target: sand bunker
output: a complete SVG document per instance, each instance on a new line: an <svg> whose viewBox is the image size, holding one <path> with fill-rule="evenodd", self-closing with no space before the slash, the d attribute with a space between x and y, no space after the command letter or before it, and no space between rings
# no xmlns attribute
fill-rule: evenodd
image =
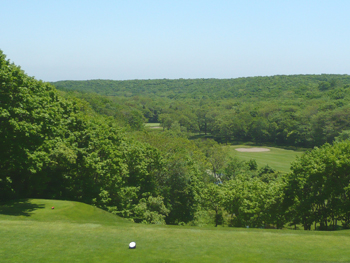
<svg viewBox="0 0 350 263"><path fill-rule="evenodd" d="M266 152L270 151L270 149L264 148L237 148L234 150L241 152Z"/></svg>

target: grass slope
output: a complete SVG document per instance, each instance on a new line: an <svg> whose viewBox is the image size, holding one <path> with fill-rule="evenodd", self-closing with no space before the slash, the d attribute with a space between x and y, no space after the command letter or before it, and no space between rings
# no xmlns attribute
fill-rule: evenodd
<svg viewBox="0 0 350 263"><path fill-rule="evenodd" d="M278 148L261 146L233 145L235 146L229 146L231 156L235 156L243 160L247 161L251 159L255 159L260 169L267 164L276 170L286 173L290 171L290 166L292 162L296 159L296 156L300 156L304 153L300 151L287 150ZM267 148L271 150L268 152L239 152L234 149L239 148L253 148L251 147L258 148Z"/></svg>
<svg viewBox="0 0 350 263"><path fill-rule="evenodd" d="M147 225L134 224L96 208L76 202L48 200L28 200L0 206L0 262L7 262L349 262L350 256L350 231L325 232L305 231L226 228L209 228ZM128 250L128 244L134 240L137 244L137 250ZM50 206L56 206L53 211Z"/></svg>

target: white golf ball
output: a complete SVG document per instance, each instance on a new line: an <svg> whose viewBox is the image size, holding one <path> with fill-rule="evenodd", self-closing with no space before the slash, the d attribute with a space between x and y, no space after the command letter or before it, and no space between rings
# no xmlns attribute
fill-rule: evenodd
<svg viewBox="0 0 350 263"><path fill-rule="evenodd" d="M129 248L132 249L136 248L136 243L135 242L131 242L129 245Z"/></svg>

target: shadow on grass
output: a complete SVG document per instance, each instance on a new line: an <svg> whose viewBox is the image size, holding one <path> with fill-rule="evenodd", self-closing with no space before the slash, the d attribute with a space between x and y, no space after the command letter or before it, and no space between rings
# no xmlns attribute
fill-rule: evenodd
<svg viewBox="0 0 350 263"><path fill-rule="evenodd" d="M23 216L30 217L33 212L34 211L38 209L43 209L45 208L45 204L34 204L30 203L27 199L23 200L10 201L0 205L0 214L6 215L17 216Z"/></svg>

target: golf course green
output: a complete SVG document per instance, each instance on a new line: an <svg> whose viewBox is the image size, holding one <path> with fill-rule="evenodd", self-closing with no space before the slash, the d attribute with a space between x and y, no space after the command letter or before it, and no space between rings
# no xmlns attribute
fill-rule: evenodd
<svg viewBox="0 0 350 263"><path fill-rule="evenodd" d="M260 168L266 165L268 165L274 169L281 172L286 173L290 171L290 167L291 163L295 160L297 156L300 156L304 153L301 151L288 150L274 147L257 146L237 145L231 146L224 146L229 148L230 155L233 157L237 157L244 161L248 161L251 159L255 159L259 167ZM270 151L261 151L243 152L237 151L237 149L267 149Z"/></svg>
<svg viewBox="0 0 350 263"><path fill-rule="evenodd" d="M244 228L214 227L164 226L136 224L89 205L77 202L35 199L29 199L5 204L0 206L0 262L172 262L350 262L350 230L328 232L312 231L251 229ZM128 249L128 245L132 241L136 242L136 249Z"/></svg>

